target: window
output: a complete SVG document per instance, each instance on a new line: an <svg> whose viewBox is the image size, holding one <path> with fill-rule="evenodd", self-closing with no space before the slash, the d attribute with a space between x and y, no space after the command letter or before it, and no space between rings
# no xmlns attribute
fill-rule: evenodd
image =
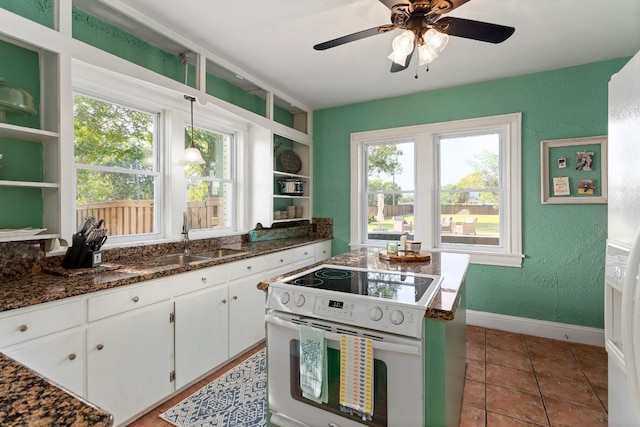
<svg viewBox="0 0 640 427"><path fill-rule="evenodd" d="M520 162L520 113L506 115L358 133L352 134L351 159L352 198L351 229L351 246L367 245L383 246L385 241L398 239L405 233L410 240L421 241L423 250L468 253L474 263L510 266L520 266L522 258L521 237Z"/></svg>
<svg viewBox="0 0 640 427"><path fill-rule="evenodd" d="M367 216L361 223L366 224L368 241L383 240L399 240L401 233L413 233L414 213L414 191L415 185L414 162L414 141L392 141L379 143L368 143L364 145L366 164L366 188L365 197L367 201L367 210L361 213Z"/></svg>
<svg viewBox="0 0 640 427"><path fill-rule="evenodd" d="M185 168L187 185L187 215L191 229L233 229L234 210L235 191L234 143L235 135L230 133L212 131L194 126L194 144L200 151L205 161L204 165L189 165ZM185 130L185 138L187 142L191 139L191 125L186 125Z"/></svg>
<svg viewBox="0 0 640 427"><path fill-rule="evenodd" d="M118 236L156 236L160 233L159 226L161 209L155 209L160 205L161 183L159 171L158 141L158 127L159 113L145 111L76 93L74 97L74 150L76 225L89 215L99 219L104 218L111 237Z"/></svg>

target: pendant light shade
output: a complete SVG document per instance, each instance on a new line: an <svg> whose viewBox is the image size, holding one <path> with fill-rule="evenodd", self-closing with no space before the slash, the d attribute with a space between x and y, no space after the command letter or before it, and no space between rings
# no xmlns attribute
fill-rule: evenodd
<svg viewBox="0 0 640 427"><path fill-rule="evenodd" d="M199 150L195 147L194 142L194 130L193 109L193 105L196 99L196 98L186 95L183 97L191 103L191 127L190 144L185 150L181 159L181 163L186 165L189 164L204 164L205 162Z"/></svg>

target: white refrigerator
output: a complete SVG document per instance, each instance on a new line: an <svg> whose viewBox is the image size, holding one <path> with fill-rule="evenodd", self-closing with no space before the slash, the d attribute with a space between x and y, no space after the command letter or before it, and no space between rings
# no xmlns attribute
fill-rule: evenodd
<svg viewBox="0 0 640 427"><path fill-rule="evenodd" d="M640 51L617 73L612 76L609 85L608 158L608 232L605 269L605 339L608 356L608 395L609 427L623 427L640 426L640 282L638 278L640 271Z"/></svg>

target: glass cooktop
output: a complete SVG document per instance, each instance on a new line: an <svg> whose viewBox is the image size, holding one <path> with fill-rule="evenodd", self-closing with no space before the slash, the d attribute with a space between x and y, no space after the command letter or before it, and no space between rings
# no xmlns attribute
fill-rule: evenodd
<svg viewBox="0 0 640 427"><path fill-rule="evenodd" d="M288 284L352 294L379 297L406 303L414 303L419 301L432 283L434 279L430 277L423 277L410 274L401 274L397 272L355 270L324 267L284 282Z"/></svg>

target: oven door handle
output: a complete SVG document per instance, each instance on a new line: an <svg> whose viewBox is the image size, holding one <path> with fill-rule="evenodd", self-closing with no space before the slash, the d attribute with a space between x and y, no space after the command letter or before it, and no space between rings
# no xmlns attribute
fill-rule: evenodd
<svg viewBox="0 0 640 427"><path fill-rule="evenodd" d="M374 350L385 350L390 352L407 354L412 355L422 355L422 349L419 340L416 340L414 345L391 343L371 339ZM299 325L279 318L270 314L266 314L265 321L272 324L295 331L299 332ZM341 334L339 334L323 330L325 338L330 341L341 342Z"/></svg>

